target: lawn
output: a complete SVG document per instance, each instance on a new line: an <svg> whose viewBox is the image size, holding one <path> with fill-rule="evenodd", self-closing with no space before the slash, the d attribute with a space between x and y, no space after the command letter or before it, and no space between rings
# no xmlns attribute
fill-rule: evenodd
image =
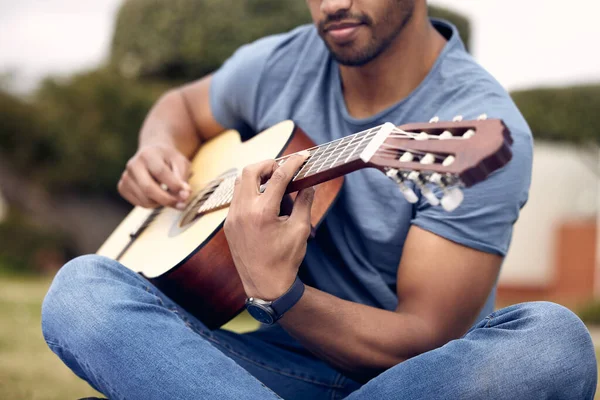
<svg viewBox="0 0 600 400"><path fill-rule="evenodd" d="M42 337L40 326L40 305L50 282L49 278L0 277L0 348L0 399L25 400L77 399L88 396L99 396L96 392L69 371L47 347ZM225 327L238 331L250 330L257 325L243 314ZM595 397L600 400L600 394Z"/></svg>
<svg viewBox="0 0 600 400"><path fill-rule="evenodd" d="M43 339L40 326L41 313L40 308L43 298L51 282L51 278L31 277L7 277L0 274L0 399L17 400L53 400L77 399L88 396L101 396L66 368L48 348ZM228 329L242 331L254 328L256 324L244 315L226 325Z"/></svg>

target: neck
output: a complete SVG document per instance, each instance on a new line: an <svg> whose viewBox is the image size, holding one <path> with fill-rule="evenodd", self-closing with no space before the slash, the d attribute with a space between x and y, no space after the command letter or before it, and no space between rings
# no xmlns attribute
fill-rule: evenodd
<svg viewBox="0 0 600 400"><path fill-rule="evenodd" d="M424 79L430 71L446 42L442 36L432 25L427 17L426 8L420 7L415 9L413 16L389 47L375 59L363 66L358 67L340 66L340 72L344 97L348 111L354 118L367 118L380 112L407 97Z"/></svg>

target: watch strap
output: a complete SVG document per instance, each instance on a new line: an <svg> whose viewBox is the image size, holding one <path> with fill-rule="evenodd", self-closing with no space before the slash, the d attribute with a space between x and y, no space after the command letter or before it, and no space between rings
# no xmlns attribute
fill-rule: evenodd
<svg viewBox="0 0 600 400"><path fill-rule="evenodd" d="M300 300L305 290L305 286L298 276L295 281L289 289L281 296L275 300L271 303L271 307L276 314L276 319L280 318L291 308Z"/></svg>

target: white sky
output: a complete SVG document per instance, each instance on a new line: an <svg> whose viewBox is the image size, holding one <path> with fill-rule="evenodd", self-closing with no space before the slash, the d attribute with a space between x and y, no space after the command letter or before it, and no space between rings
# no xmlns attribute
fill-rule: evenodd
<svg viewBox="0 0 600 400"><path fill-rule="evenodd" d="M458 0L431 0L430 3L453 9L470 18L473 32L472 50L477 59L508 89L590 82L600 82L600 53L597 49L600 38L600 25L596 22L600 11L600 2L595 0ZM106 57L112 33L115 13L122 0L0 0L0 71L13 71L17 73L17 89L24 90L30 88L42 77L49 74L65 74L96 66Z"/></svg>

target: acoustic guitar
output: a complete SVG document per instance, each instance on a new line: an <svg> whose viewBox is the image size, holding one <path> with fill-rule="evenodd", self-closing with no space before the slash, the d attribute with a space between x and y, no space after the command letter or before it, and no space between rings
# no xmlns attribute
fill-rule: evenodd
<svg viewBox="0 0 600 400"><path fill-rule="evenodd" d="M397 126L388 123L327 143L316 146L292 121L284 121L244 142L236 131L227 131L202 145L192 161L190 184L193 192L184 211L163 207L152 209L135 207L103 244L97 253L115 260L145 277L181 306L197 317L212 330L229 321L243 309L246 296L233 262L223 230L236 176L246 165L272 158L282 163L292 154L308 148L310 154L287 188L287 193L293 194L303 188L318 185L312 209L312 225L315 230L335 200L343 183L343 175L362 168L376 168L396 182L407 201L414 203L419 200L412 188L417 187L422 195L434 206L441 206L449 212L459 206L463 198L461 187L468 187L484 180L489 174L505 165L512 158L510 133L502 121L481 116L478 120L463 121L458 117L452 122L440 122L436 118L428 123ZM444 195L440 200L432 190L440 186Z"/></svg>

